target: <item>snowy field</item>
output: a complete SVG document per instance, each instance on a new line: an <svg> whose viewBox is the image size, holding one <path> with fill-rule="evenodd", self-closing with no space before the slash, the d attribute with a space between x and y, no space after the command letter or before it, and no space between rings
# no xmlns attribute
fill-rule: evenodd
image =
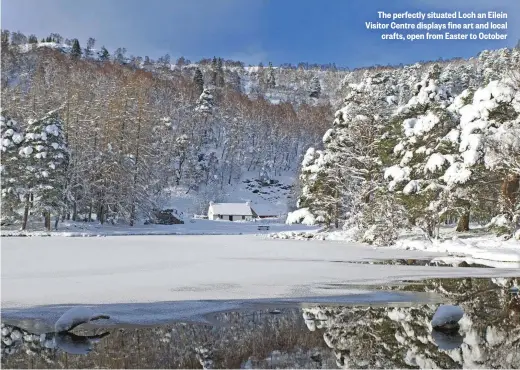
<svg viewBox="0 0 520 370"><path fill-rule="evenodd" d="M241 303L261 299L255 303L271 303L275 300L288 300L292 302L312 302L321 297L341 296L351 302L410 301L411 297L386 296L382 293L371 293L369 287L362 289L363 285L378 284L405 279L419 279L428 277L499 276L518 276L518 269L496 269L352 264L347 262L372 259L440 257L446 254L430 252L367 247L353 243L322 241L275 240L251 235L205 236L185 236L111 236L99 238L13 237L2 238L2 315L27 317L37 313L41 316L56 316L64 311L63 305L103 305L102 310L129 321L159 319L194 319L206 313L241 307Z"/></svg>

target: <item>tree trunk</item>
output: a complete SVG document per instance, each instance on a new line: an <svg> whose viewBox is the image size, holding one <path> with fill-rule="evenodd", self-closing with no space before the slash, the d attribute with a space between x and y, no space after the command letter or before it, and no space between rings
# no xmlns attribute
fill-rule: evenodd
<svg viewBox="0 0 520 370"><path fill-rule="evenodd" d="M504 179L501 188L502 196L505 204L503 206L502 212L510 214L516 204L516 200L519 192L520 184L520 175L514 174L508 174Z"/></svg>
<svg viewBox="0 0 520 370"><path fill-rule="evenodd" d="M44 224L47 231L50 231L51 229L51 221L50 212L46 211L48 212L44 212Z"/></svg>
<svg viewBox="0 0 520 370"><path fill-rule="evenodd" d="M25 206L23 220L22 226L22 230L26 230L27 226L29 212L30 200L30 194L26 194L25 199Z"/></svg>
<svg viewBox="0 0 520 370"><path fill-rule="evenodd" d="M91 200L89 207L88 220L88 222L92 222L92 211L93 205Z"/></svg>
<svg viewBox="0 0 520 370"><path fill-rule="evenodd" d="M459 232L469 231L469 227L470 211L468 207L467 211L462 214L459 219L457 225L456 231Z"/></svg>
<svg viewBox="0 0 520 370"><path fill-rule="evenodd" d="M139 114L137 122L137 128L135 160L133 179L133 183L131 203L130 219L129 226L134 226L136 219L136 197L137 187L139 176L140 155L141 133L141 123L143 112L142 100L140 100L139 105Z"/></svg>
<svg viewBox="0 0 520 370"><path fill-rule="evenodd" d="M134 226L134 221L136 217L136 211L135 204L136 203L132 202L130 215L130 219L129 226Z"/></svg>
<svg viewBox="0 0 520 370"><path fill-rule="evenodd" d="M77 202L75 199L73 203L73 208L72 219L73 221L77 221ZM67 219L70 220L70 213L67 214Z"/></svg>
<svg viewBox="0 0 520 370"><path fill-rule="evenodd" d="M103 204L101 204L99 209L98 218L98 219L102 225L104 222L104 213L103 215L104 209Z"/></svg>

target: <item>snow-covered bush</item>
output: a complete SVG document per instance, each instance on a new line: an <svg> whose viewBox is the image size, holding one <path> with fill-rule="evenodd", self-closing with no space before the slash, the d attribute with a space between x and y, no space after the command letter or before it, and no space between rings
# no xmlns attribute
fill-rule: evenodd
<svg viewBox="0 0 520 370"><path fill-rule="evenodd" d="M317 224L316 219L312 213L310 212L308 208L301 208L293 212L289 212L286 220L286 224L296 224L313 225Z"/></svg>

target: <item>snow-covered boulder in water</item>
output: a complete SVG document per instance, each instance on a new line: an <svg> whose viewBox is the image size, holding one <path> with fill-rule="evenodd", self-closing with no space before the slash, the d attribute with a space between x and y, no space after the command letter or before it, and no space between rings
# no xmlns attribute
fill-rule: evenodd
<svg viewBox="0 0 520 370"><path fill-rule="evenodd" d="M440 330L453 330L458 328L458 323L462 318L464 314L463 310L459 306L449 305L440 305L434 315L431 322L433 329Z"/></svg>
<svg viewBox="0 0 520 370"><path fill-rule="evenodd" d="M76 327L84 323L100 319L107 319L111 318L107 315L96 314L91 308L85 307L80 306L72 308L64 313L55 323L55 331L57 333L71 330Z"/></svg>

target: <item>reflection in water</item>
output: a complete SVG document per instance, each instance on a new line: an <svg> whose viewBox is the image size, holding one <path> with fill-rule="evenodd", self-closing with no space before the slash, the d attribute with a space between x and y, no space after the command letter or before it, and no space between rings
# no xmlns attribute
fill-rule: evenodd
<svg viewBox="0 0 520 370"><path fill-rule="evenodd" d="M297 309L266 310L251 312L229 312L215 315L216 325L189 324L179 323L150 328L131 328L85 329L80 326L71 333L35 335L18 327L2 325L2 367L7 368L62 368L67 367L156 368L329 368L337 366L347 368L520 368L520 298L511 287L518 286L518 279L432 279L425 282L381 289L433 292L441 294L452 304L460 306L465 311L457 329L450 331L432 330L431 321L438 305L413 305L409 307L319 306Z"/></svg>
<svg viewBox="0 0 520 370"><path fill-rule="evenodd" d="M438 292L456 304L461 306L464 311L464 316L459 322L458 330L450 332L432 331L431 320L438 305L424 305L412 307L315 307L304 310L303 315L310 330L323 330L325 343L334 351L338 366L346 368L463 368L520 368L520 301L518 296L510 293L510 288L518 283L515 279L431 279L419 285L391 288L420 291Z"/></svg>
<svg viewBox="0 0 520 370"><path fill-rule="evenodd" d="M282 309L252 312L233 312L217 314L215 318L217 325L210 325L175 323L158 327L138 328L108 328L104 330L110 334L91 346L92 350L87 355L77 356L64 352L65 348L53 346L55 342L48 338L40 342L40 335L31 337L29 342L22 339L2 349L2 367L9 368L37 367L42 368L86 367L91 368L101 367L118 368L202 368L200 367L237 368L248 366L265 368L279 363L283 367L303 367L317 368L317 362L310 357L323 358L324 367L333 367L335 363L332 352L324 345L321 333L309 333L301 316L301 309ZM79 335L96 335L101 329L92 329L86 330L79 327L73 331Z"/></svg>

